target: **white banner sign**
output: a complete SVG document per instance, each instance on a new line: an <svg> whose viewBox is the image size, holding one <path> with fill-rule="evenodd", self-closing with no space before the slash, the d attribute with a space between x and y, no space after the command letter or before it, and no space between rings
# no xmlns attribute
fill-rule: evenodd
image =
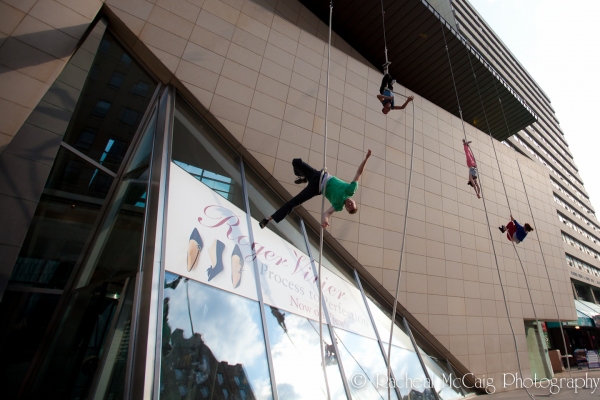
<svg viewBox="0 0 600 400"><path fill-rule="evenodd" d="M308 256L269 229L261 230L256 219L252 219L254 242L249 239L246 213L231 203L172 162L170 172L165 258L167 271L234 293L257 300L256 286L253 262L257 262L264 303L318 321L318 288L312 264ZM371 338L375 337L359 290L329 270L323 267L322 287L328 311L333 325Z"/></svg>

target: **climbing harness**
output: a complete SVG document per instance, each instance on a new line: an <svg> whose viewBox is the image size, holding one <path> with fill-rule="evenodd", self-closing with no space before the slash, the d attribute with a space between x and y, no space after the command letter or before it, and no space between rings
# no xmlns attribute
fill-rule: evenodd
<svg viewBox="0 0 600 400"><path fill-rule="evenodd" d="M322 260L323 246L324 230L321 220L320 235L320 242L317 279L319 298L319 332L321 359L323 372L327 391L327 398L331 400L329 385L326 368L325 357L325 351L323 345L323 325L322 321L323 313L323 297L321 277L322 271ZM327 174L327 166L326 161L327 153L328 123L329 89L329 79L331 52L331 43L332 21L333 4L332 0L330 1L328 50L327 74L326 79L326 93L324 139L323 168L323 174ZM321 218L324 214L326 190L326 183L323 187L321 211Z"/></svg>
<svg viewBox="0 0 600 400"><path fill-rule="evenodd" d="M481 195L483 202L486 219L496 266L508 321L513 338L515 349L515 354L519 372L523 375L522 369L519 357L519 351L515 332L512 323L505 291L501 275L496 251L490 224L484 192L483 185L484 184L480 183ZM467 139L465 127L457 89L447 42L445 35L444 25L444 21L440 20L444 41L445 47L450 68L458 106L464 134L466 142ZM524 388L531 400L534 400L533 395L529 392L528 388ZM490 132L490 138L492 141L492 146L494 146L492 137ZM506 194L506 190L503 179L502 182ZM479 96L481 101L481 95L478 87ZM496 161L499 163L496 152ZM474 73L474 77L477 83L476 75ZM499 167L500 176L503 177ZM508 196L506 195L507 201L508 203Z"/></svg>

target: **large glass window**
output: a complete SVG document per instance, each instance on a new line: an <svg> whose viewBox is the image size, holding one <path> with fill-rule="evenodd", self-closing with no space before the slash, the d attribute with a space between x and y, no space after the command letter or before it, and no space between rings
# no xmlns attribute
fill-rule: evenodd
<svg viewBox="0 0 600 400"><path fill-rule="evenodd" d="M173 131L172 158L173 162L212 189L224 198L243 210L245 209L242 191L238 157L214 132L212 128L181 98L177 96Z"/></svg>
<svg viewBox="0 0 600 400"><path fill-rule="evenodd" d="M144 230L144 221L147 193L148 168L133 172L136 172L124 179L116 194L115 199L107 214L106 219L96 239L85 267L79 286L138 271L141 254L142 238Z"/></svg>
<svg viewBox="0 0 600 400"><path fill-rule="evenodd" d="M113 278L120 275L136 272L140 269L141 248L144 229L146 201L148 194L148 183L150 167L150 156L156 129L156 115L153 114L150 119L128 164L127 170L108 210L103 224L97 235L90 252L77 286L81 287L89 283Z"/></svg>
<svg viewBox="0 0 600 400"><path fill-rule="evenodd" d="M1 319L12 322L0 329L0 365L3 387L8 394L20 392L23 398L86 398L91 386L112 398L122 397L126 365L132 305L133 283L129 287L129 302L122 301L124 287L138 266L146 200L148 161L152 147L153 131L145 146L146 150L122 182L116 182L117 175L157 86L157 82L128 56L123 46L109 33L105 34L99 46L93 45L99 31L95 29L68 64L69 81L85 73L80 67L81 56L95 57L66 131L11 276L8 289L0 306ZM70 278L76 274L90 245L96 245L94 263L77 291L68 291ZM96 233L102 209L108 212L100 234L101 243L90 236ZM115 193L113 207L105 207L111 190ZM99 377L96 372L100 367L103 372ZM91 275L95 284L89 285ZM88 53L97 49L95 56Z"/></svg>
<svg viewBox="0 0 600 400"><path fill-rule="evenodd" d="M269 370L259 304L256 302L167 272L165 279L160 398L169 400L178 399L217 398L226 398L225 393L229 394L230 398L271 399L272 395Z"/></svg>
<svg viewBox="0 0 600 400"><path fill-rule="evenodd" d="M8 399L18 398L19 384L24 378L38 347L31 345L40 342L52 317L54 309L60 298L60 294L49 294L9 291L4 294L0 306L0 319L3 323L2 335L0 337L0 384L3 389L2 397Z"/></svg>
<svg viewBox="0 0 600 400"><path fill-rule="evenodd" d="M40 287L63 289L79 257L100 210L103 200L106 196L113 178L71 152L61 148L52 169L42 196L37 208L11 277L11 283L25 284Z"/></svg>
<svg viewBox="0 0 600 400"><path fill-rule="evenodd" d="M31 398L68 399L85 399L91 387L97 370L104 353L106 340L110 333L113 318L124 295L125 284L127 280L113 282L105 282L101 284L88 286L72 293L65 313L60 318L60 324L51 342L39 372L31 390Z"/></svg>
<svg viewBox="0 0 600 400"><path fill-rule="evenodd" d="M71 121L64 136L64 141L113 172L117 172L132 141L141 117L148 107L157 84L139 65L128 56L125 50L111 33L105 33L92 67L92 72L88 77ZM141 83L147 88L142 93L139 89Z"/></svg>
<svg viewBox="0 0 600 400"><path fill-rule="evenodd" d="M341 329L336 329L335 334L338 348L346 377L347 381L348 380L353 399L387 399L387 386L386 381L387 371L387 367L379 345L376 340L371 339L345 331ZM391 393L391 399L398 399L395 392L392 388Z"/></svg>
<svg viewBox="0 0 600 400"><path fill-rule="evenodd" d="M278 394L281 399L327 399L327 390L322 370L318 322L269 306L265 306L270 342ZM338 367L338 360L329 333L328 327L323 325L323 342L326 368L331 399L340 399L345 398L345 391Z"/></svg>

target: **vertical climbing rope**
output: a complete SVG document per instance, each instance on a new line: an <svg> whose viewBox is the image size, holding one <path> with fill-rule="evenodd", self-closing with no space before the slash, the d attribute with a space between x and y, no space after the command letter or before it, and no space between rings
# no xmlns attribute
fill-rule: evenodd
<svg viewBox="0 0 600 400"><path fill-rule="evenodd" d="M498 157L496 151L494 141L491 132L484 103L481 94L476 73L475 72L470 54L470 48L467 46L467 52L470 65L474 78L481 106L483 111L486 124L488 128L488 133L494 152L502 183L509 210L512 216L512 211L510 206L510 202L508 197ZM529 283L525 269L517 249L515 243L511 242L520 265L525 279L525 281L533 311L536 324L539 322ZM494 80L494 87L496 88L496 92L498 95L495 79ZM508 122L507 125L507 129L509 133L508 128Z"/></svg>
<svg viewBox="0 0 600 400"><path fill-rule="evenodd" d="M320 237L320 243L317 280L319 296L319 333L320 347L322 366L327 392L327 398L331 399L325 361L322 321L323 311L323 298L321 277L322 271L322 262L323 244L324 230L321 220ZM328 57L326 83L326 102L325 115L324 138L323 168L322 181L326 179L327 169L326 163L327 151L328 116L329 94L329 76L331 52L332 13L333 9L333 3L330 1L328 50ZM321 218L324 213L326 189L326 180L325 184L319 183L322 187L322 197ZM335 340L332 334L331 336L331 341Z"/></svg>
<svg viewBox="0 0 600 400"><path fill-rule="evenodd" d="M536 233L536 236L539 246L548 280L549 286L550 291L552 295L553 301L557 315L565 352L565 357L567 354L567 347L561 320L554 293L552 289L552 285L551 280L549 274L547 265L539 236ZM532 209L527 192L527 189L524 181L517 154L515 149L511 146L515 155L516 164L517 164L520 175L521 181L523 185L525 193L526 198L534 226L537 226L535 220ZM504 112L502 104L496 85L495 80L494 83L496 91L499 101L506 126L508 131L509 127L508 122ZM570 365L567 358L567 364L570 377L571 377L571 370Z"/></svg>
<svg viewBox="0 0 600 400"><path fill-rule="evenodd" d="M412 124L411 157L407 195L405 210L405 214L403 230L403 237L401 247L400 258L393 307L391 318L391 324L386 363L387 361L387 382L390 383L391 377L391 354L392 340L395 322L401 277L402 265L404 250L405 246L406 230L408 216L410 193L411 189L413 166L414 145L415 127L415 119L414 100L412 106L413 123ZM383 27L384 45L385 62L383 66L384 74L388 74L389 70L389 66L391 63L388 59L386 34L385 23L385 13L383 0L381 0L382 20ZM391 399L391 389L392 385L388 383L388 400ZM406 125L406 118L405 120L405 127Z"/></svg>
<svg viewBox="0 0 600 400"><path fill-rule="evenodd" d="M538 235L536 235L546 272L553 301L556 311L564 347L566 356L567 353L567 347L561 320L554 293L552 289L552 286L540 239ZM515 154L515 158L523 185L524 187L526 198L534 226L537 226L535 220L527 192L519 162L514 147L511 146ZM493 81L495 90L501 109L504 121L508 132L510 133L509 125L505 114L495 79ZM477 84L476 75L471 60L469 48L468 51L469 61ZM479 86L477 85L480 99L486 120L486 124L489 126L485 112L485 108L481 99L481 95L479 91ZM516 253L524 273L525 274L521 260L515 246L515 251ZM567 358L567 364L570 377L571 375L571 369ZM527 280L526 281L530 297L531 299L531 292ZM537 322L539 322L536 314L535 316ZM532 301L532 308L533 306L533 299ZM534 315L535 313L535 306L534 308Z"/></svg>
<svg viewBox="0 0 600 400"><path fill-rule="evenodd" d="M386 363L387 361L387 382L390 383L391 377L391 352L393 333L395 325L395 316L396 316L399 291L401 278L402 264L405 245L406 229L408 216L410 193L411 189L413 166L414 145L415 127L415 117L414 100L412 103L412 113L413 117L412 130L411 160L410 165L409 178L406 203L405 208L405 216L404 220L403 233L397 279L392 313L391 318L391 324ZM384 42L384 46L385 62L383 66L384 74L388 74L390 63L388 59L386 34L385 23L385 13L383 0L381 0L382 19ZM388 383L388 400L391 399L391 389L392 385ZM406 117L405 119L405 127L406 125Z"/></svg>
<svg viewBox="0 0 600 400"><path fill-rule="evenodd" d="M391 324L387 356L387 382L390 383L391 373L391 353L393 333L395 325L395 318L397 310L399 291L401 280L402 264L405 245L407 220L408 218L409 204L411 188L413 167L415 134L415 116L414 101L412 101L412 114L413 118L412 127L412 138L409 177L405 210L405 215L403 227L403 232L400 255L399 265L392 313L391 318ZM392 385L388 383L388 400L391 398L391 389Z"/></svg>
<svg viewBox="0 0 600 400"><path fill-rule="evenodd" d="M498 276L502 293L509 326L512 334L515 348L516 358L519 371L523 377L522 369L519 357L519 351L515 332L511 321L510 312L507 301L506 295L502 281L498 260L491 229L483 187L483 183L480 183L482 197L488 228L498 274ZM466 141L467 139L465 127L457 89L447 42L444 29L444 21L440 20L444 41L450 68L458 106L463 129L464 136ZM526 387L525 389L531 400L534 400L533 396ZM501 171L500 174L502 176Z"/></svg>
<svg viewBox="0 0 600 400"><path fill-rule="evenodd" d="M557 315L565 352L565 357L568 355L565 336L559 312L553 290L552 289L552 285L547 266L539 235L535 234L537 239L544 264L546 273L548 280L550 290ZM535 220L532 209L527 192L526 186L523 177L516 151L513 146L513 150L515 153L515 158L523 185L525 192L526 198L534 226L537 226ZM570 363L567 357L567 365L570 377L572 378Z"/></svg>
<svg viewBox="0 0 600 400"><path fill-rule="evenodd" d="M552 289L552 285L547 265L539 236L536 234L537 239L544 264L545 269L548 280L550 290L557 315L565 352L565 357L567 354L567 347L562 324L554 293ZM536 226L535 219L529 199L526 187L516 152L511 145L515 154L515 158L523 185L528 205L534 226ZM509 125L504 110L500 96L497 87L495 79L494 82L495 93L496 92L507 131L510 133ZM570 364L567 357L567 365L570 377L572 377ZM536 315L536 322L538 322ZM470 54L469 59L470 61ZM516 246L515 251L516 253Z"/></svg>
<svg viewBox="0 0 600 400"><path fill-rule="evenodd" d="M385 12L384 7L383 0L381 0L382 19L383 25L384 48L385 59L384 70L384 74L388 73L388 68L389 64L387 50L386 32L385 25Z"/></svg>

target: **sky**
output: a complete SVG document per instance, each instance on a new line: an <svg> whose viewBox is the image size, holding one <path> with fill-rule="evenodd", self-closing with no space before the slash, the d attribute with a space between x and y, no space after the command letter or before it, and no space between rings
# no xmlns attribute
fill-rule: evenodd
<svg viewBox="0 0 600 400"><path fill-rule="evenodd" d="M598 32L598 19L600 15L600 1L596 0L469 0L472 4L549 97L572 153L594 208L600 212L600 179L598 175L600 164L600 124L596 122L600 115L600 36Z"/></svg>

